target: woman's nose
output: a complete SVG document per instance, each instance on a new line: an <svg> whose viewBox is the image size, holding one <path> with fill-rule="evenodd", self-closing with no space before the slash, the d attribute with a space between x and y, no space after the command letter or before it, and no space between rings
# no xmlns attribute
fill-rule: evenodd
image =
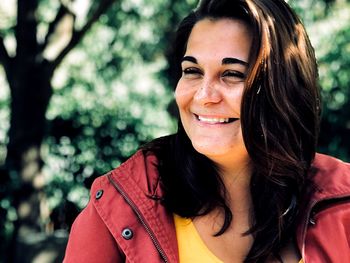
<svg viewBox="0 0 350 263"><path fill-rule="evenodd" d="M218 86L212 81L208 81L210 80L204 81L201 84L198 88L194 96L194 100L199 103L203 105L212 103L216 103L220 102L222 98L221 93Z"/></svg>

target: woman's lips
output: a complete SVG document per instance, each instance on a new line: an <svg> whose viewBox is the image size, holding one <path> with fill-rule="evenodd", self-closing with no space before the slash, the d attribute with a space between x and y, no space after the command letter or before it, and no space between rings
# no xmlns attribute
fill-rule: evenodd
<svg viewBox="0 0 350 263"><path fill-rule="evenodd" d="M197 115L195 114L196 117L198 121L204 122L210 124L222 124L231 123L239 119L237 118L231 118L217 117L213 117Z"/></svg>

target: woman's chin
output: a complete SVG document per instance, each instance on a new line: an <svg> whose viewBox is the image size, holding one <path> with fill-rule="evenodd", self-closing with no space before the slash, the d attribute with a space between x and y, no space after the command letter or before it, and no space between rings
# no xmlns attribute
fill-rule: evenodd
<svg viewBox="0 0 350 263"><path fill-rule="evenodd" d="M245 160L249 158L249 156L246 149L243 145L231 145L231 146L227 144L207 144L209 143L203 144L198 144L192 143L193 146L196 151L201 154L205 156L211 160L219 164L222 162L225 162L230 161L234 162L238 160Z"/></svg>

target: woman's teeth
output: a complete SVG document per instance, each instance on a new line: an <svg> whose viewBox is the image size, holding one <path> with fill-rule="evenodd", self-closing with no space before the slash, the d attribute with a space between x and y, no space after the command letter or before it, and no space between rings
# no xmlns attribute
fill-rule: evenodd
<svg viewBox="0 0 350 263"><path fill-rule="evenodd" d="M228 123L230 120L230 118L210 118L206 117L198 116L198 120L201 121L209 123Z"/></svg>

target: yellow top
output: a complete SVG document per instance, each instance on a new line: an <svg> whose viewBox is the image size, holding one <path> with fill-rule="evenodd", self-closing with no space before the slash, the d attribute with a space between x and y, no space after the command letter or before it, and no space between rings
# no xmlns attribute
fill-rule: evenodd
<svg viewBox="0 0 350 263"><path fill-rule="evenodd" d="M183 218L175 214L174 215L174 219L178 244L179 256L179 263L192 263L196 262L207 263L224 263L220 260L208 249L199 235L194 225L193 224L191 219Z"/></svg>
<svg viewBox="0 0 350 263"><path fill-rule="evenodd" d="M184 218L174 214L174 218L179 254L179 263L192 263L196 262L207 263L224 263L214 255L207 247L199 235L191 219ZM304 263L301 259L299 263Z"/></svg>

